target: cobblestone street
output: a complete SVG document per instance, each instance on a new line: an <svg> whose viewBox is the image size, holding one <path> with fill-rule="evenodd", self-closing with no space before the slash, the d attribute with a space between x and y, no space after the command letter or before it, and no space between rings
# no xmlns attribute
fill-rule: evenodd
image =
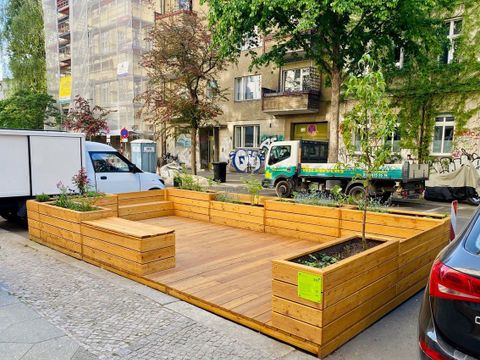
<svg viewBox="0 0 480 360"><path fill-rule="evenodd" d="M65 339L75 351L68 351L59 344L51 344L64 350L49 353L48 359L147 359L298 359L311 357L286 345L220 318L172 297L148 288L50 250L27 240L24 232L14 233L0 230L0 285L5 305L27 306L55 328L51 337ZM17 352L0 352L12 355L6 358L20 358L30 350L34 341L24 338L12 338L10 326L5 322L6 327L0 327L0 349L16 346ZM12 311L4 306L3 311L8 313Z"/></svg>

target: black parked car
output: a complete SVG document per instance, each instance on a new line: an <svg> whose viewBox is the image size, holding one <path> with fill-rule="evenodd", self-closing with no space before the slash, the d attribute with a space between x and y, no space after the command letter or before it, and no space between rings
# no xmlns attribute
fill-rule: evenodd
<svg viewBox="0 0 480 360"><path fill-rule="evenodd" d="M433 265L421 308L419 322L419 342L421 358L438 360L449 359L480 359L480 211L477 211L470 223L461 235L441 252Z"/></svg>

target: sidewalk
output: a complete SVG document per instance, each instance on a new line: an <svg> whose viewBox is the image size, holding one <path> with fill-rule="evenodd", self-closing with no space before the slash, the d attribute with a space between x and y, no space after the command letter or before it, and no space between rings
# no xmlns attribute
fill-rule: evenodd
<svg viewBox="0 0 480 360"><path fill-rule="evenodd" d="M287 360L314 359L311 356L282 343L165 294L54 251L26 239L26 232L13 229L7 223L0 221L0 286L2 287L0 301L0 356L1 360L20 359L76 360L115 359L155 360L160 359L278 359Z"/></svg>
<svg viewBox="0 0 480 360"><path fill-rule="evenodd" d="M43 318L36 312L0 287L0 357L4 360L16 359L35 360L93 360L97 358L81 347L78 343L67 336L66 333Z"/></svg>

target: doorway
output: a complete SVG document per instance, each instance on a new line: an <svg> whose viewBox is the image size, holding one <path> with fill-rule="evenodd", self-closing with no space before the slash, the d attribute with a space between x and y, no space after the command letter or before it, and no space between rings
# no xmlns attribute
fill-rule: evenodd
<svg viewBox="0 0 480 360"><path fill-rule="evenodd" d="M218 160L219 148L218 150L219 142L219 128L217 127L199 128L199 135L200 165L201 169L212 169L212 163Z"/></svg>

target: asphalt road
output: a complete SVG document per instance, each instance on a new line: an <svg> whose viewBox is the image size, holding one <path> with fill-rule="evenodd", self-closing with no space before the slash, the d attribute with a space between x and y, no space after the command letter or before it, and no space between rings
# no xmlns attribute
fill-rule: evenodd
<svg viewBox="0 0 480 360"><path fill-rule="evenodd" d="M352 359L359 360L384 359L393 360L418 359L417 340L417 319L423 291L422 291L354 338L328 357L329 360ZM395 204L399 209L429 212L434 213L450 213L450 204L424 201L413 203L405 203ZM464 228L477 208L466 204L460 204L457 220L458 233ZM0 229L7 230L27 238L26 230L17 226L0 220ZM301 359L311 358L306 354L295 352L295 357L289 356L284 359ZM227 324L228 320L222 320Z"/></svg>

